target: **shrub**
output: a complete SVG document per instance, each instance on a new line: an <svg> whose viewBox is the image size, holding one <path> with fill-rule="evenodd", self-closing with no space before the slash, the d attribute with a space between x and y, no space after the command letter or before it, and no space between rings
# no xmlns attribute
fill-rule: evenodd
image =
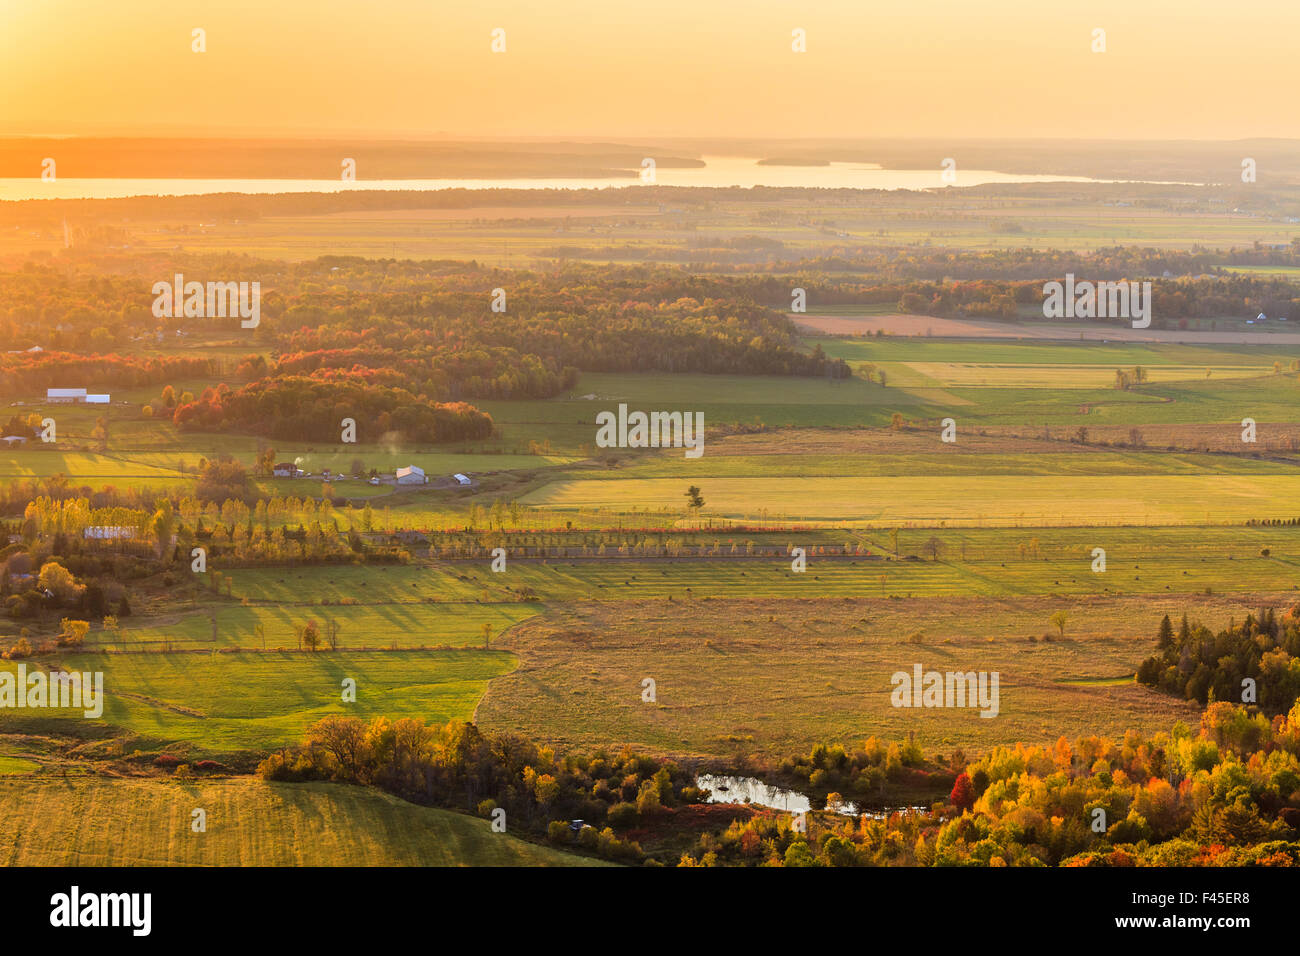
<svg viewBox="0 0 1300 956"><path fill-rule="evenodd" d="M621 802L613 805L607 812L606 819L610 827L621 830L631 827L637 822L639 815L635 804L627 802Z"/></svg>

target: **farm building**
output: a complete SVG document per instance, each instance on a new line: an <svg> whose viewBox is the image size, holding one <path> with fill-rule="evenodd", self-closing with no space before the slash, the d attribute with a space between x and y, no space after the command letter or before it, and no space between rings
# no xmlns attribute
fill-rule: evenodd
<svg viewBox="0 0 1300 956"><path fill-rule="evenodd" d="M424 470L414 465L397 469L396 476L397 483L401 485L422 484L426 483L427 479Z"/></svg>
<svg viewBox="0 0 1300 956"><path fill-rule="evenodd" d="M84 529L82 536L86 539L111 540L131 540L137 536L136 528L125 526L91 526Z"/></svg>
<svg viewBox="0 0 1300 956"><path fill-rule="evenodd" d="M110 404L110 394L88 394L86 388L47 388L47 402L54 403L103 404Z"/></svg>
<svg viewBox="0 0 1300 956"><path fill-rule="evenodd" d="M27 441L27 437L12 435L4 436L2 440L9 446L25 444Z"/></svg>
<svg viewBox="0 0 1300 956"><path fill-rule="evenodd" d="M466 475L461 473L457 473L452 476L460 486L468 486L472 484L471 479Z"/></svg>
<svg viewBox="0 0 1300 956"><path fill-rule="evenodd" d="M273 466L273 477L285 477L289 478L296 477L298 473L298 469L294 463L278 463Z"/></svg>

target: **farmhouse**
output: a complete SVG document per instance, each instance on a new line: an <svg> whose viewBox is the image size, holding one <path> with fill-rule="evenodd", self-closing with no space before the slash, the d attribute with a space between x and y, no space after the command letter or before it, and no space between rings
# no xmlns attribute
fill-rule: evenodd
<svg viewBox="0 0 1300 956"><path fill-rule="evenodd" d="M296 477L298 473L298 469L294 463L278 463L273 466L273 476L280 478L289 478Z"/></svg>
<svg viewBox="0 0 1300 956"><path fill-rule="evenodd" d="M428 482L424 470L416 466L412 465L403 468L399 468L396 473L396 480L399 485L423 484Z"/></svg>

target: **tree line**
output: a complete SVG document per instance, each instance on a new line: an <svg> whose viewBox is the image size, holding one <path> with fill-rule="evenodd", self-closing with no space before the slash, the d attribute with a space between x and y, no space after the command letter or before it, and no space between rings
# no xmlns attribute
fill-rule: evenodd
<svg viewBox="0 0 1300 956"><path fill-rule="evenodd" d="M1278 616L1272 607L1247 616L1240 624L1233 622L1216 634L1202 624L1189 622L1185 614L1176 631L1168 615L1162 620L1157 638L1157 653L1143 661L1136 674L1137 682L1205 704L1211 701L1255 702L1269 715L1288 712L1300 696L1300 603Z"/></svg>

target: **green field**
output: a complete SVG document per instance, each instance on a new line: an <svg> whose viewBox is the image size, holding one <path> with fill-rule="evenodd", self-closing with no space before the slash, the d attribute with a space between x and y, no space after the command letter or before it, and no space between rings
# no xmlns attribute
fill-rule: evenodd
<svg viewBox="0 0 1300 956"><path fill-rule="evenodd" d="M370 606L319 606L308 604L245 607L227 606L143 626L122 627L121 637L99 630L87 639L87 646L129 651L158 651L169 647L179 650L240 648L254 650L297 649L294 627L314 620L321 627L329 620L338 626L339 650L439 647L475 647L483 645L482 624L489 623L494 634L537 612L536 605L506 603L486 604L440 604L398 603ZM212 614L216 619L216 637L213 641ZM311 600L310 590L299 599ZM259 623L264 631L260 638L256 630Z"/></svg>
<svg viewBox="0 0 1300 956"><path fill-rule="evenodd" d="M1054 389L1077 388L1104 388L1115 383L1115 369L1085 364L987 364L947 362L912 362L905 365L907 369L938 387L963 387L986 386L1008 388L1037 388ZM1156 365L1147 370L1149 382L1198 381L1211 378L1217 381L1232 378L1249 378L1273 374L1270 366L1200 366Z"/></svg>
<svg viewBox="0 0 1300 956"><path fill-rule="evenodd" d="M1258 476L1295 474L1295 466L1288 462L1189 452L1152 453L1091 448L1029 452L981 450L970 440L944 446L936 429L927 436L934 451L914 452L817 454L801 453L736 454L730 442L721 446L706 462L685 463L670 453L642 455L621 464L615 476L599 469L567 469L554 473L556 478L630 479L670 477L742 478L747 477L880 477L922 475L927 477L952 476L1059 476L1064 477L1151 476L1154 481L1169 475L1205 476L1226 475ZM1071 448L1061 442L1055 448Z"/></svg>
<svg viewBox="0 0 1300 956"><path fill-rule="evenodd" d="M152 778L36 777L0 778L0 866L575 866L606 864L492 832L487 821L439 809L416 806L371 788L325 783L271 783L252 778L204 780L188 783ZM191 830L192 810L205 809L206 832Z"/></svg>
<svg viewBox="0 0 1300 956"><path fill-rule="evenodd" d="M420 717L431 723L470 719L488 681L513 669L517 660L506 651L452 650L423 652L209 653L79 654L60 659L64 669L104 673L105 702L102 719L85 719L78 710L6 711L0 718L0 728L8 732L97 733L110 726L155 743L187 742L198 752L223 754L244 750L260 750L297 743L308 725L332 713L359 716ZM346 677L356 681L356 703L342 702L342 682ZM17 663L5 661L0 668L15 672Z"/></svg>
<svg viewBox="0 0 1300 956"><path fill-rule="evenodd" d="M712 477L704 465L688 477L704 490L709 515L732 519L764 516L795 521L834 522L852 527L900 524L1000 526L1217 524L1259 518L1295 517L1300 496L1300 475L1021 476L807 477ZM524 504L560 509L603 509L612 514L680 507L683 479L582 479L554 481L523 497Z"/></svg>

